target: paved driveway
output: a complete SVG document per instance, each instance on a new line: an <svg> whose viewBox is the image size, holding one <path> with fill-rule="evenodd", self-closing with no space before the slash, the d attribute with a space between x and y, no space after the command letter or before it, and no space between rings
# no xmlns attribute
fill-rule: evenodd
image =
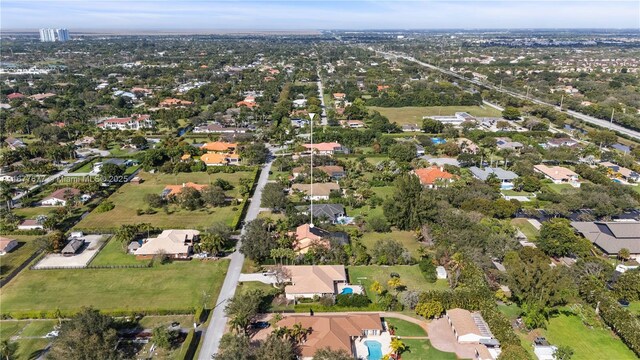
<svg viewBox="0 0 640 360"><path fill-rule="evenodd" d="M264 275L261 273L255 273L251 274L240 274L239 281L240 282L260 282L266 284L275 284L276 280L274 276L270 275Z"/></svg>

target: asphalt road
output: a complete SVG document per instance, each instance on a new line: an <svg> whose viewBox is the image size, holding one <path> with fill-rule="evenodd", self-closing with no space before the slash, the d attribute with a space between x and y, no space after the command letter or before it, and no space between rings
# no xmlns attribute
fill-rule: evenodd
<svg viewBox="0 0 640 360"><path fill-rule="evenodd" d="M224 333L225 327L227 320L224 310L227 300L233 297L237 286L245 256L238 250L240 247L240 242L238 242L236 250L230 257L231 261L222 287L218 298L209 324L202 338L203 343L198 358L200 360L210 360L213 354L217 353L221 338ZM262 191L268 180L270 168L276 157L272 157L267 164L264 165L244 220L245 224L257 218L260 208ZM244 236L246 225L241 229L241 234Z"/></svg>
<svg viewBox="0 0 640 360"><path fill-rule="evenodd" d="M322 108L321 115L321 125L324 126L328 125L327 118L326 109L326 105L324 99L322 82L320 77L320 73L318 71L318 77L317 86L318 88L319 98L321 102L321 110Z"/></svg>
<svg viewBox="0 0 640 360"><path fill-rule="evenodd" d="M524 99L540 105L551 106L557 110L561 110L559 106L517 93L513 91L501 88L494 85L477 80L466 78L459 74L446 69L435 66L418 60L405 54L399 53L392 53L380 51L375 51L385 55L398 57L441 72L454 77L468 82L504 93L508 94L517 98ZM571 110L566 110L566 113L580 120L626 135L640 141L640 132L629 129L613 123Z"/></svg>
<svg viewBox="0 0 640 360"><path fill-rule="evenodd" d="M85 159L79 159L65 166L62 170L55 174L49 176L40 182L35 185L28 188L28 190L17 195L12 199L14 204L16 203L23 197L42 186L46 185L53 182L57 179L64 176L69 174L68 172L74 165L78 163L87 160Z"/></svg>

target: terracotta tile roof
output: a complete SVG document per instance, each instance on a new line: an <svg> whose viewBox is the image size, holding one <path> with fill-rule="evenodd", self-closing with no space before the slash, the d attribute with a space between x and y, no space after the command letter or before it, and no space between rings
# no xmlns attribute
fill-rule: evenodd
<svg viewBox="0 0 640 360"><path fill-rule="evenodd" d="M181 185L166 185L163 191L163 195L168 196L175 195L179 194L182 190L183 188L187 187L192 188L198 191L200 191L208 185L197 184L192 182L188 182Z"/></svg>
<svg viewBox="0 0 640 360"><path fill-rule="evenodd" d="M285 286L285 291L289 294L329 293L333 293L336 291L335 282L346 282L347 279L344 265L299 265L295 266L285 266L291 274L291 285Z"/></svg>
<svg viewBox="0 0 640 360"><path fill-rule="evenodd" d="M325 142L321 143L313 144L303 144L304 147L308 149L312 149L312 148L318 151L334 151L341 148L342 146L340 143L334 142L329 143Z"/></svg>
<svg viewBox="0 0 640 360"><path fill-rule="evenodd" d="M80 194L80 190L79 190L75 188L65 187L66 188L61 188L53 192L48 196L43 199L44 200L54 199L67 200L67 199ZM69 195L68 197L67 195L67 191Z"/></svg>
<svg viewBox="0 0 640 360"><path fill-rule="evenodd" d="M289 235L295 237L294 246L295 251L300 254L304 254L308 252L310 247L315 244L321 245L328 248L330 246L329 239L330 233L326 231L316 227L311 228L309 224L304 224L297 227L295 232L290 232Z"/></svg>
<svg viewBox="0 0 640 360"><path fill-rule="evenodd" d="M292 185L291 189L303 192L307 196L311 194L313 196L329 196L332 191L336 191L340 190L340 186L336 183L317 183L313 185L313 192L311 193L311 184L296 184Z"/></svg>
<svg viewBox="0 0 640 360"><path fill-rule="evenodd" d="M203 154L200 158L201 162L202 161L206 164L226 164L228 163L227 159L228 155L223 154L211 153L206 153L208 154Z"/></svg>
<svg viewBox="0 0 640 360"><path fill-rule="evenodd" d="M177 106L191 105L194 103L189 101L173 98L168 98L159 103L160 107Z"/></svg>
<svg viewBox="0 0 640 360"><path fill-rule="evenodd" d="M23 98L26 97L22 94L18 92L17 92L7 95L7 98L10 100Z"/></svg>
<svg viewBox="0 0 640 360"><path fill-rule="evenodd" d="M419 177L421 184L426 185L430 185L434 184L438 180L448 180L456 178L456 176L448 172L443 170L437 166L430 166L432 167L417 169L413 171Z"/></svg>
<svg viewBox="0 0 640 360"><path fill-rule="evenodd" d="M347 315L317 315L313 316L299 315L294 315L288 316L281 320L277 325L283 327L292 327L296 324L300 324L304 328L311 328L312 330L308 336L306 341L300 345L301 353L303 357L308 358L313 357L319 349L328 348L335 350L343 350L352 355L352 337L361 336L364 330L382 330L381 320L379 314L349 314Z"/></svg>
<svg viewBox="0 0 640 360"><path fill-rule="evenodd" d="M233 151L238 147L238 143L230 143L215 141L217 142L210 142L205 144L201 147L203 150L221 152L228 152Z"/></svg>
<svg viewBox="0 0 640 360"><path fill-rule="evenodd" d="M563 180L568 179L573 177L577 178L578 174L569 169L559 166L547 166L543 164L534 165L534 169L535 169L544 174L555 180Z"/></svg>

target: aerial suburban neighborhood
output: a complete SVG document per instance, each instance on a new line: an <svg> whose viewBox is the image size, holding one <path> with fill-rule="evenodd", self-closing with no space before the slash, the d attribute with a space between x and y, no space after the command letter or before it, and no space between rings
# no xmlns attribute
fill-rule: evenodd
<svg viewBox="0 0 640 360"><path fill-rule="evenodd" d="M398 30L400 25L371 24L376 30L242 31L148 30L137 26L99 30L94 26L35 29L45 25L2 28L0 70L0 352L2 359L190 359L424 360L431 359L522 360L637 359L640 355L640 37L639 28L575 30L499 30ZM22 16L10 6L2 10L3 21ZM153 2L133 2L133 14ZM184 2L211 11L208 4ZM95 5L70 3L76 9Z"/></svg>

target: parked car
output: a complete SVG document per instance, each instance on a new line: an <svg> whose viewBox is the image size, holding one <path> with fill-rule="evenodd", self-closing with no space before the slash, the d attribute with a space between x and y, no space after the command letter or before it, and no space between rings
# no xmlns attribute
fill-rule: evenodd
<svg viewBox="0 0 640 360"><path fill-rule="evenodd" d="M270 327L270 323L269 323L265 321L257 321L259 322L254 322L250 324L250 327L256 329L265 329L269 327Z"/></svg>

